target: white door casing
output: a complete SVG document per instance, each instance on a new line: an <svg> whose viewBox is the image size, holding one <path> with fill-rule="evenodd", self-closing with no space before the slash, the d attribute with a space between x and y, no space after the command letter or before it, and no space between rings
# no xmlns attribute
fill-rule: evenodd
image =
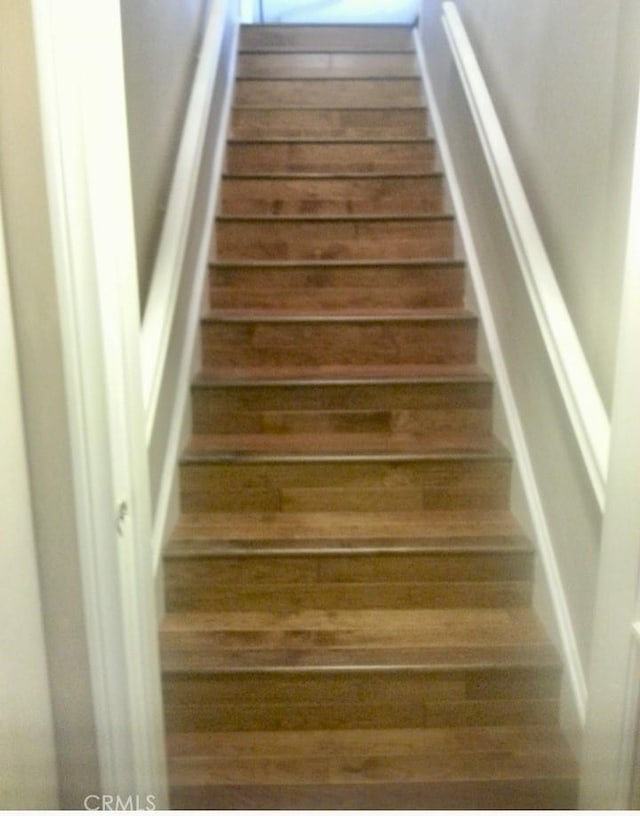
<svg viewBox="0 0 640 816"><path fill-rule="evenodd" d="M83 589L102 788L96 795L153 797L157 807L166 807L166 779L159 668L152 574L149 492L140 373L139 309L131 195L119 1L111 0L32 0L46 173L63 337L65 378L68 400Z"/></svg>

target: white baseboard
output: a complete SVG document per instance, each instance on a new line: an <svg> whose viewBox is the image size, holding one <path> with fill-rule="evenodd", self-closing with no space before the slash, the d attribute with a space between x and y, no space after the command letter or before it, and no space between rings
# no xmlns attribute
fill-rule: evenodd
<svg viewBox="0 0 640 816"><path fill-rule="evenodd" d="M172 329L179 295L181 274L184 263L201 165L212 97L222 51L230 0L211 5L192 87L172 180L172 184L141 328L141 356L147 445L151 440L156 419Z"/></svg>
<svg viewBox="0 0 640 816"><path fill-rule="evenodd" d="M443 25L493 181L532 306L560 391L600 509L604 507L610 440L610 422L536 224L506 139L479 65L455 3L449 0L443 3Z"/></svg>
<svg viewBox="0 0 640 816"><path fill-rule="evenodd" d="M200 240L193 286L189 303L186 335L184 339L176 385L176 401L172 411L170 428L167 441L153 523L152 542L154 574L157 574L164 545L173 522L172 513L176 466L182 441L185 415L189 405L189 386L192 374L192 364L195 342L201 311L203 289L207 279L210 242L210 226L213 222L220 188L232 104L239 30L237 26L230 47L231 61L227 74L227 82L224 92L224 100L217 130L213 161L212 180L206 204L205 228Z"/></svg>
<svg viewBox="0 0 640 816"><path fill-rule="evenodd" d="M561 646L568 672L576 710L583 726L586 714L587 686L583 667L555 554L552 540L517 404L502 349L462 192L433 87L427 69L426 61L419 34L416 30L414 35L417 54L428 103L432 126L437 140L464 249L487 343L514 450L514 456L527 501L543 567L548 584Z"/></svg>

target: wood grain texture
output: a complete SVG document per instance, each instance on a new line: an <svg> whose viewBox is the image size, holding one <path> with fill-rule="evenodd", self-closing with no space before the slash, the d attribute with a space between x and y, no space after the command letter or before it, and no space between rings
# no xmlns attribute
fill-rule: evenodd
<svg viewBox="0 0 640 816"><path fill-rule="evenodd" d="M237 76L242 79L251 78L318 79L371 78L379 77L390 78L418 77L416 58L412 53L366 53L340 52L334 53L321 51L302 53L242 53L238 54Z"/></svg>
<svg viewBox="0 0 640 816"><path fill-rule="evenodd" d="M504 457L487 454L461 455L442 454L413 460L383 461L350 459L325 460L305 458L289 461L273 459L239 461L237 457L216 460L184 461L181 466L182 505L185 512L244 511L283 512L363 511L375 507L378 512L454 509L461 501L474 508L504 508L508 499L510 472L510 461Z"/></svg>
<svg viewBox="0 0 640 816"><path fill-rule="evenodd" d="M434 315L409 321L395 318L377 319L332 318L327 320L229 317L223 315L203 321L201 333L204 354L216 360L219 365L236 366L307 366L321 361L326 364L414 364L473 363L476 355L477 323L474 317L461 313Z"/></svg>
<svg viewBox="0 0 640 816"><path fill-rule="evenodd" d="M349 110L341 109L284 109L248 108L233 109L230 135L235 139L292 140L307 140L314 143L321 140L381 141L412 142L425 139L427 135L428 115L424 108L395 108Z"/></svg>
<svg viewBox="0 0 640 816"><path fill-rule="evenodd" d="M330 313L370 314L397 311L411 312L431 308L463 307L465 272L464 264L458 261L423 263L413 261L402 264L380 263L373 265L307 262L286 264L217 264L211 268L209 293L211 306L223 309L236 309L247 308L268 312L275 310L300 315Z"/></svg>
<svg viewBox="0 0 640 816"><path fill-rule="evenodd" d="M224 179L210 246L209 310L200 321L201 369L192 387L192 425L180 465L181 515L164 558L166 614L160 633L172 807L190 809L564 809L576 806L577 768L558 725L562 665L531 603L536 550L510 511L511 459L493 435L493 384L476 360L478 319L465 309L466 266L456 255L455 218L447 213L447 195L416 72L411 30L406 27L244 26Z"/></svg>
<svg viewBox="0 0 640 816"><path fill-rule="evenodd" d="M225 167L227 172L238 175L260 173L314 173L318 174L353 173L417 173L435 171L437 163L437 153L434 142L423 138L415 141L385 142L375 141L361 142L285 141L252 141L228 140Z"/></svg>
<svg viewBox="0 0 640 816"><path fill-rule="evenodd" d="M347 215L387 214L400 211L408 215L445 214L443 179L441 175L424 175L409 177L395 177L383 176L366 178L340 177L321 179L297 175L289 178L256 177L252 178L227 177L223 180L220 213L227 215Z"/></svg>
<svg viewBox="0 0 640 816"><path fill-rule="evenodd" d="M238 78L235 86L234 105L238 108L245 107L254 108L321 108L326 107L351 109L364 108L384 108L419 107L423 102L423 93L420 79L305 79L246 79Z"/></svg>
<svg viewBox="0 0 640 816"><path fill-rule="evenodd" d="M450 440L463 437L470 443L489 438L491 428L491 382L461 381L427 383L423 382L370 385L363 383L347 386L337 383L320 386L306 385L265 385L225 386L202 382L192 391L193 431L195 435L251 434L272 435L277 441L284 435L305 435L317 438L329 435L347 435L351 441L353 434L374 434L389 441L394 437L410 436L414 440L422 437L432 441L432 447L444 447L439 439Z"/></svg>
<svg viewBox="0 0 640 816"><path fill-rule="evenodd" d="M215 245L209 260L398 260L420 258L451 259L454 255L454 223L450 216L434 216L389 218L373 217L326 218L232 217L219 216L217 220Z"/></svg>

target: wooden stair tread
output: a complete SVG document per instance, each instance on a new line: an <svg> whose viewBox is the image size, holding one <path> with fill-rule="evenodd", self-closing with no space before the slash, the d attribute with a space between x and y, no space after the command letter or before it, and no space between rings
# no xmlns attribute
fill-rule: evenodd
<svg viewBox="0 0 640 816"><path fill-rule="evenodd" d="M255 108L247 107L233 108L231 116L231 134L233 139L258 140L308 141L316 143L320 140L344 142L349 141L364 142L404 142L413 143L427 139L428 113L423 106L402 107L336 108L298 108L290 106L282 108Z"/></svg>
<svg viewBox="0 0 640 816"><path fill-rule="evenodd" d="M277 173L268 171L239 173L235 172L225 172L222 177L222 181L237 180L266 181L289 181L300 182L313 181L327 182L336 180L361 181L390 180L400 179L425 180L433 179L444 180L444 174L440 171L407 172L401 173L396 171L344 172L329 172L321 173L305 171L297 172L286 171Z"/></svg>
<svg viewBox="0 0 640 816"><path fill-rule="evenodd" d="M217 215L217 221L221 223L245 223L249 225L258 223L275 224L335 224L333 223L344 225L364 223L370 224L405 223L419 224L430 223L451 223L455 220L452 214L435 214L431 213L404 215L393 213L384 215L376 214L350 215L346 216L335 215L228 215L222 213Z"/></svg>
<svg viewBox="0 0 640 816"><path fill-rule="evenodd" d="M233 540L217 540L209 538L191 539L173 539L165 549L165 560L191 558L228 558L285 556L366 555L397 554L464 554L534 552L526 538L515 536L484 536L434 539L419 538L367 539L329 538L325 539ZM204 535L201 529L198 534Z"/></svg>
<svg viewBox="0 0 640 816"><path fill-rule="evenodd" d="M320 539L339 543L344 540L368 540L381 539L391 542L398 539L404 542L407 538L424 540L478 537L511 536L521 534L521 529L508 510L482 510L465 508L461 510L422 512L410 511L391 513L360 512L253 513L182 513L173 533L173 541L188 540L287 540L295 542Z"/></svg>
<svg viewBox="0 0 640 816"><path fill-rule="evenodd" d="M576 806L577 768L557 725L561 668L558 654L531 605L535 551L510 509L511 458L491 431L493 379L477 362L478 318L464 307L465 265L457 253L457 239L419 73L411 26L242 26L221 194L210 247L209 310L201 320L202 368L192 384L192 433L180 465L181 514L164 557L167 611L160 633L172 807L188 809L300 809L563 808Z"/></svg>
<svg viewBox="0 0 640 816"><path fill-rule="evenodd" d="M463 308L448 308L414 309L409 313L388 312L381 309L379 313L318 313L302 314L288 310L271 309L268 313L254 309L228 308L218 308L212 307L201 319L201 323L230 322L246 322L275 323L282 322L290 324L337 323L349 322L354 323L395 323L400 322L404 325L408 323L447 321L477 321L477 316Z"/></svg>
<svg viewBox="0 0 640 816"><path fill-rule="evenodd" d="M295 54L287 53L259 52L243 50L238 53L237 78L321 78L329 76L335 78L411 78L419 75L415 55L410 53L360 52L333 52L319 51Z"/></svg>
<svg viewBox="0 0 640 816"><path fill-rule="evenodd" d="M455 445L456 439L450 439L451 447L443 440L441 447L438 441L426 440L407 440L413 443L407 449L406 440L381 440L382 451L371 450L374 442L370 435L356 433L316 438L307 436L284 435L282 440L272 437L272 441L265 440L259 435L236 435L234 445L220 436L192 436L182 456L182 463L206 462L211 460L228 461L320 462L327 461L354 462L418 462L434 460L463 460L486 459L510 460L510 455L504 446L494 437L476 439L473 445L465 446ZM295 449L296 441L299 449Z"/></svg>
<svg viewBox="0 0 640 816"><path fill-rule="evenodd" d="M455 753L509 751L520 754L544 751L567 751L568 747L564 736L557 726L541 725L508 726L504 725L434 728L392 728L283 731L239 731L208 733L173 733L168 736L167 746L170 759L179 759L191 757L218 759L299 758L316 758L361 756L382 757L438 753L450 750Z"/></svg>
<svg viewBox="0 0 640 816"><path fill-rule="evenodd" d="M161 646L164 672L257 671L266 672L331 671L363 671L369 668L384 671L420 670L440 672L461 669L545 666L558 666L556 652L536 616L529 609L473 609L347 610L306 610L298 613L218 612L167 613L161 625Z"/></svg>
<svg viewBox="0 0 640 816"><path fill-rule="evenodd" d="M263 108L321 108L326 106L332 109L344 108L348 109L389 107L394 108L425 106L421 81L418 77L409 79L394 78L375 80L364 78L308 78L304 79L286 78L246 79L238 76L235 85L234 108L258 109Z"/></svg>
<svg viewBox="0 0 640 816"><path fill-rule="evenodd" d="M281 757L274 761L270 756L233 759L209 757L188 761L178 758L170 761L169 770L174 792L173 807L246 809L252 807L301 810L317 809L332 810L474 810L483 809L562 810L576 808L578 769L557 729L545 732L549 747L547 751L542 748L521 750L508 744L491 751L491 739L486 748L476 739L477 748L455 750L446 745L439 753L419 747L413 754L383 754L355 753L350 755L328 751L324 757L306 757L303 747L297 757ZM452 735L469 736L469 729L451 729ZM222 734L220 742L230 738L233 734ZM530 736L531 732L522 728L523 734Z"/></svg>
<svg viewBox="0 0 640 816"><path fill-rule="evenodd" d="M212 260L209 265L211 269L238 271L255 269L271 271L284 270L296 270L302 273L328 270L333 271L366 269L373 270L377 273L396 268L414 270L437 268L457 269L466 267L465 260L445 257L441 258L426 257L410 259L389 259L365 261L354 259L298 260L277 259L273 260Z"/></svg>
<svg viewBox="0 0 640 816"><path fill-rule="evenodd" d="M215 786L247 784L273 786L296 785L367 785L391 784L398 787L413 783L510 780L531 778L555 780L575 777L575 766L565 748L513 756L508 751L448 753L447 757L423 753L400 759L394 756L310 759L267 760L205 760L175 761L172 766L172 777L175 785L211 785Z"/></svg>
<svg viewBox="0 0 640 816"><path fill-rule="evenodd" d="M230 455L237 458L276 454L314 458L319 455L358 456L384 456L405 455L410 458L418 458L422 456L452 456L465 458L483 455L494 456L499 452L490 436L484 437L470 433L466 437L461 434L448 438L440 436L436 439L414 435L392 435L364 433L324 434L320 437L310 434L229 434L192 436L184 453L183 461L195 461L204 458Z"/></svg>
<svg viewBox="0 0 640 816"><path fill-rule="evenodd" d="M399 365L355 365L346 363L309 366L214 366L209 364L201 372L201 378L223 382L300 382L346 382L403 381L442 378L448 378L453 370L464 376L463 372L469 372L475 370L472 365L462 363L458 366L446 365L403 364Z"/></svg>
<svg viewBox="0 0 640 816"><path fill-rule="evenodd" d="M269 371L255 373L251 370L239 370L227 379L219 375L220 370L210 367L201 370L192 384L196 388L211 388L231 386L246 387L263 385L284 386L297 384L301 386L360 385L420 384L431 383L459 383L463 382L484 383L492 382L491 378L480 366L460 364L456 366L444 366L360 367L357 372L341 367L336 368L333 377L328 368L322 369L316 377L311 369L298 379L272 377Z"/></svg>

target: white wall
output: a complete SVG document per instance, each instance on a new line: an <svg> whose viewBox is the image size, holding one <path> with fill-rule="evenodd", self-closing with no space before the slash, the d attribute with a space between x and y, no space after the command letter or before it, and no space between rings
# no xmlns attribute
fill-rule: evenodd
<svg viewBox="0 0 640 816"><path fill-rule="evenodd" d="M80 808L84 795L99 790L98 763L78 551L80 544L77 533L60 324L41 137L31 4L20 0L4 0L0 30L0 168L9 277L16 341L40 586L40 599L44 622L60 790L60 807ZM3 556L18 543L2 541ZM27 679L16 676L14 682L29 684ZM6 466L5 451L2 447L2 467ZM3 730L6 723L4 709L1 717ZM31 616L38 614L37 606L33 606Z"/></svg>
<svg viewBox="0 0 640 816"><path fill-rule="evenodd" d="M515 3L510 0L458 0L457 5L489 87L563 294L606 406L611 402L625 236L618 231L628 205L631 146L620 141L620 134L630 132L636 103L634 83L637 79L638 56L630 48L640 33L637 4L615 0L537 0L533 3Z"/></svg>
<svg viewBox="0 0 640 816"><path fill-rule="evenodd" d="M4 656L0 667L0 707L3 725L0 731L0 809L56 809L58 805L56 764L49 682L43 625L22 412L4 242L1 205L0 201L0 388L3 421L0 425L0 448L2 455L0 471L0 653Z"/></svg>
<svg viewBox="0 0 640 816"><path fill-rule="evenodd" d="M212 0L121 0L130 151L141 302L144 307L169 191L175 160L207 11Z"/></svg>
<svg viewBox="0 0 640 816"><path fill-rule="evenodd" d="M193 212L187 214L183 233L168 232L171 243L184 240L184 258L174 264L180 268L171 269L176 289L175 309L169 311L166 303L157 302L155 289L145 317L143 332L149 327L147 321L157 316L151 310L152 306L165 317L169 331L166 352L160 359L157 399L153 398L148 420L148 448L152 504L154 515L154 544L156 548L171 526L177 510L177 498L175 490L176 460L189 425L189 412L182 413L190 380L195 326L204 305L208 303L207 262L215 200L215 174L221 172L226 138L226 111L231 98L239 18L239 4L231 0L223 6L213 7L211 13L212 25L219 36L220 48L212 90L209 110L199 110L197 118L204 117L205 131L200 166L195 168ZM211 68L212 54L207 61L202 63L205 70ZM185 134L193 136L192 122ZM176 189L184 185L185 179L180 179Z"/></svg>
<svg viewBox="0 0 640 816"><path fill-rule="evenodd" d="M582 345L605 398L610 400L618 325L638 80L638 58L631 43L637 43L638 5L622 1L512 3L507 0L459 0L458 5L479 61ZM590 654L602 518L542 338L441 21L441 0L422 0L421 34L428 66L475 242L514 400L522 426L568 613L567 630L577 649L574 668L584 690Z"/></svg>

